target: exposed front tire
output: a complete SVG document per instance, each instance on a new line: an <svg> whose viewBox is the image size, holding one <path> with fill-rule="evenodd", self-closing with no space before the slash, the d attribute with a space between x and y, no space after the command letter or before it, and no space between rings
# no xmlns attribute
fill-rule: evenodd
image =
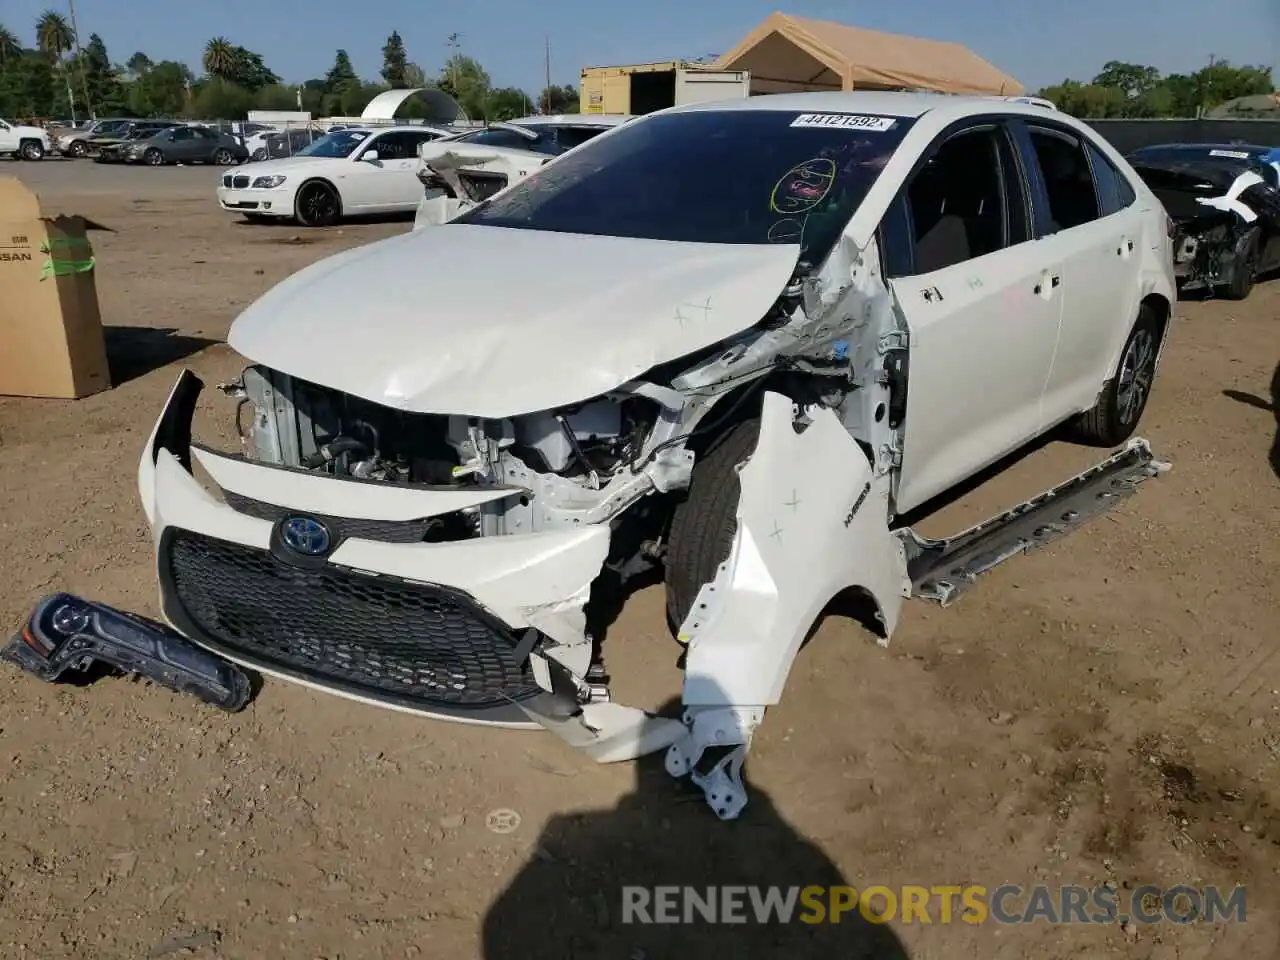
<svg viewBox="0 0 1280 960"><path fill-rule="evenodd" d="M267 159L267 150L264 148L258 148L253 151L251 158L253 161L258 162L263 161Z"/></svg>
<svg viewBox="0 0 1280 960"><path fill-rule="evenodd" d="M729 555L737 527L736 513L741 491L737 468L752 456L759 434L759 419L740 422L724 434L695 462L686 498L675 508L666 552L665 575L667 609L672 628L678 630L688 614L701 587L715 577L718 568Z"/></svg>
<svg viewBox="0 0 1280 960"><path fill-rule="evenodd" d="M45 154L44 145L37 140L25 140L20 143L18 154L21 159L27 161L38 161L44 158Z"/></svg>
<svg viewBox="0 0 1280 960"><path fill-rule="evenodd" d="M77 159L82 158L88 153L88 145L83 141L78 140L72 142L68 149L70 156Z"/></svg>
<svg viewBox="0 0 1280 960"><path fill-rule="evenodd" d="M144 155L144 159L147 164L154 166L163 165L164 161L164 156L160 150L155 148L150 148Z"/></svg>
<svg viewBox="0 0 1280 960"><path fill-rule="evenodd" d="M341 202L336 190L329 184L322 181L313 181L303 185L299 190L295 202L295 217L302 226L315 227L330 226L336 224L341 216Z"/></svg>
<svg viewBox="0 0 1280 960"><path fill-rule="evenodd" d="M1103 447L1115 447L1125 442L1135 431L1147 403L1153 383L1160 344L1161 333L1159 320L1154 309L1144 302L1140 308L1138 317L1121 351L1119 365L1114 375L1105 385L1094 407L1080 416L1074 425L1074 431L1080 442Z"/></svg>
<svg viewBox="0 0 1280 960"><path fill-rule="evenodd" d="M213 164L220 166L228 166L232 164L234 159L230 151L224 148L220 148L213 154Z"/></svg>
<svg viewBox="0 0 1280 960"><path fill-rule="evenodd" d="M1255 231L1235 264L1231 282L1223 287L1222 292L1226 299L1240 301L1246 299L1251 292L1256 273L1260 241L1259 233Z"/></svg>

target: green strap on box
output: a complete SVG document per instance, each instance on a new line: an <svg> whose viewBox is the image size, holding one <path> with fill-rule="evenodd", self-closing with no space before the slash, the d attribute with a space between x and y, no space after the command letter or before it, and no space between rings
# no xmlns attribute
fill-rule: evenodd
<svg viewBox="0 0 1280 960"><path fill-rule="evenodd" d="M91 271L95 265L95 258L91 255L86 259L56 258L53 254L54 249L63 250L78 247L88 247L87 238L58 238L49 240L41 245L40 252L48 258L41 270L40 281L57 276L66 276Z"/></svg>

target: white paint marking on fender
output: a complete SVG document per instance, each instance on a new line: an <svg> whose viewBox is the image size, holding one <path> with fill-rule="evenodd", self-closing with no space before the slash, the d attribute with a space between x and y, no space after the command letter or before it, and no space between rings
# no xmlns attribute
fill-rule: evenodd
<svg viewBox="0 0 1280 960"><path fill-rule="evenodd" d="M1251 223L1257 220L1257 213L1251 208L1239 200L1240 195L1249 188L1258 184L1265 184L1263 178L1253 171L1247 171L1240 174L1232 184L1227 193L1220 197L1210 198L1198 198L1198 203L1218 209L1233 212L1239 216L1247 223Z"/></svg>

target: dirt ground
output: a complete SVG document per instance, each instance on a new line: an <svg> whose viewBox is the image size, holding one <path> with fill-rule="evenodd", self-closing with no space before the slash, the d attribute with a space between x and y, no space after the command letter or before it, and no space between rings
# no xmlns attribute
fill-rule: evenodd
<svg viewBox="0 0 1280 960"><path fill-rule="evenodd" d="M698 955L910 958L996 957L1273 958L1280 954L1280 487L1273 373L1280 358L1280 280L1258 287L1247 303L1182 302L1142 432L1175 468L1109 516L1048 549L1005 565L946 611L911 601L888 650L849 620L828 619L795 664L783 702L770 710L749 758L752 801L740 822L722 825L650 763L597 767L547 735L431 723L270 680L245 712L230 717L162 689L108 677L88 687L47 686L8 667L0 670L0 957L231 958L554 957L664 958ZM238 373L240 360L221 342L238 311L289 273L330 253L410 229L409 222L351 225L324 231L244 225L215 208L212 169L125 170L68 161L0 167L31 182L50 208L97 220L98 285L118 386L80 403L0 398L0 625L13 629L42 594L64 588L156 616L151 550L134 486L140 447L184 363L210 384ZM1110 880L1123 892L1144 884L1247 885L1245 924L1019 926L853 921L810 929L650 927L620 923L621 884L701 884L1099 884ZM634 595L610 631L606 649L619 700L657 704L678 690L677 649L665 630L659 587ZM926 533L954 530L1037 492L1092 462L1097 453L1055 441L924 523ZM517 811L514 831L489 829L492 810Z"/></svg>

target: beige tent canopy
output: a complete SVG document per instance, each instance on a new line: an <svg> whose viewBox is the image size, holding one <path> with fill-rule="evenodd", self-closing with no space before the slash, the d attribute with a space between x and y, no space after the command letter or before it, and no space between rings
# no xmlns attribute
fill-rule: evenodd
<svg viewBox="0 0 1280 960"><path fill-rule="evenodd" d="M774 13L732 50L716 60L715 69L750 71L752 94L826 90L881 89L918 89L960 94L1019 95L1025 91L1020 83L961 45L863 29L832 22Z"/></svg>

